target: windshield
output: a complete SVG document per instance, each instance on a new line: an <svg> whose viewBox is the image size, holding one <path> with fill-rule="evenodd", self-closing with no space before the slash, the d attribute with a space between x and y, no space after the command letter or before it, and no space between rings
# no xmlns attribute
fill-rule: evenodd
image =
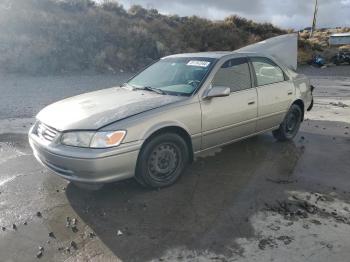
<svg viewBox="0 0 350 262"><path fill-rule="evenodd" d="M155 63L137 75L126 84L136 88L156 88L168 94L181 95L190 95L199 87L207 74L213 66L216 60L211 58L165 58Z"/></svg>

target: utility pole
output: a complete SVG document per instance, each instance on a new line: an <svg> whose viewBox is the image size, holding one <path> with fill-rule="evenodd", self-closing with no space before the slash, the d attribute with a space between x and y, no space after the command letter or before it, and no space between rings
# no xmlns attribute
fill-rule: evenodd
<svg viewBox="0 0 350 262"><path fill-rule="evenodd" d="M312 37L314 32L316 28L317 21L318 5L318 0L315 0L315 6L314 10L313 23L312 25L310 37Z"/></svg>

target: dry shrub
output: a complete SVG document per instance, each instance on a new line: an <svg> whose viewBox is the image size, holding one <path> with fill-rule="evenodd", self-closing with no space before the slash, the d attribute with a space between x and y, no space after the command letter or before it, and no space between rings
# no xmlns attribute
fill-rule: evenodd
<svg viewBox="0 0 350 262"><path fill-rule="evenodd" d="M350 51L350 45L344 45L339 47L339 51L346 51L346 52Z"/></svg>
<svg viewBox="0 0 350 262"><path fill-rule="evenodd" d="M165 16L160 14L154 9L148 10L138 6L132 6L128 12L116 2L106 1L99 5L98 1L86 0L15 0L12 5L11 10L0 9L0 71L29 73L34 74L49 74L87 70L94 70L102 72L134 71L165 55L182 52L220 50L226 51L236 49L247 44L285 33L286 32L267 23L260 24L237 16L231 16L223 21L212 21L196 17Z"/></svg>
<svg viewBox="0 0 350 262"><path fill-rule="evenodd" d="M299 64L303 65L308 63L311 60L313 55L313 51L311 50L307 50L300 48L298 50L298 64Z"/></svg>

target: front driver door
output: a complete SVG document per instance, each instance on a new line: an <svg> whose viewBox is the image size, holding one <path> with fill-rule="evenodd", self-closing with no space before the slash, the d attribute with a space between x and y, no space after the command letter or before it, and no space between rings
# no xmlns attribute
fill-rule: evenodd
<svg viewBox="0 0 350 262"><path fill-rule="evenodd" d="M227 143L240 138L251 135L256 132L257 104L257 91L252 85L251 76L247 58L236 58L225 61L212 80L212 86L227 87L231 89L230 95L225 97L219 97L208 99L202 99L201 103L202 115L202 149L206 149Z"/></svg>

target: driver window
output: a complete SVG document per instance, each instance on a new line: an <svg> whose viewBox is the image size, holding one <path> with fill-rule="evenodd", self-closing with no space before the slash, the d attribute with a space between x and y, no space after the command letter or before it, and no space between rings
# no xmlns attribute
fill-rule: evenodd
<svg viewBox="0 0 350 262"><path fill-rule="evenodd" d="M231 92L239 91L251 88L251 78L248 63L246 58L237 58L226 61L216 74L212 82L213 86L217 86L228 87L231 89Z"/></svg>

